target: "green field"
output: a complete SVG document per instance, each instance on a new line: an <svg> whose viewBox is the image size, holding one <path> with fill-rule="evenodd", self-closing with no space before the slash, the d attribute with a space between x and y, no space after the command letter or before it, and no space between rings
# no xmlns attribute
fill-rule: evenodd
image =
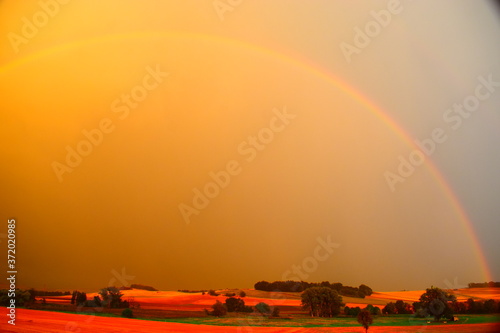
<svg viewBox="0 0 500 333"><path fill-rule="evenodd" d="M165 319L161 321L194 324L198 324L222 326L257 326L280 327L343 327L360 326L356 318L350 317L320 318L313 318L306 316L295 316L290 319L269 319L256 316L226 316L222 318L205 317L199 318L185 318ZM432 322L432 318L416 318L411 315L388 315L384 316L374 316L373 326L410 326L439 325L443 324L444 320L436 323ZM496 315L461 315L458 322L446 322L450 325L461 324L469 324L492 323L500 322L500 316Z"/></svg>
<svg viewBox="0 0 500 333"><path fill-rule="evenodd" d="M206 317L184 318L168 318L164 319L150 318L142 318L134 317L134 319L201 325L226 326L252 326L275 327L356 327L360 325L354 317L315 318L304 315L297 315L292 318L267 318L256 315L245 316L236 314L229 314L220 318L208 316ZM380 316L373 316L374 320L372 326L426 326L441 325L446 321L437 322L433 322L431 318L417 318L412 315L384 315ZM455 322L451 322L447 321L446 325L469 324L496 323L500 322L500 316L492 314L486 314L482 315L458 315L459 321ZM56 311L61 312L86 315L93 315L109 317L120 317L119 315L110 313L62 311Z"/></svg>

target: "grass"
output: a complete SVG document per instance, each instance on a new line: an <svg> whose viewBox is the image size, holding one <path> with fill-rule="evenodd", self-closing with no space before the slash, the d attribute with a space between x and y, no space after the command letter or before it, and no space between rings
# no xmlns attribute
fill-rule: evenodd
<svg viewBox="0 0 500 333"><path fill-rule="evenodd" d="M267 318L254 314L246 315L235 313L230 313L223 317L218 318L210 316L195 317L164 318L157 316L151 317L149 315L141 317L149 311L133 310L134 314L134 319L187 324L221 326L252 326L275 327L354 327L360 325L355 317L348 317L342 316L331 318L312 318L305 314L293 314L293 318L288 317L278 318ZM433 318L417 318L412 315L383 315L379 316L373 316L374 321L372 326L424 326L443 325L444 319L439 322L433 322ZM458 322L449 322L445 325L468 324L496 323L500 322L500 316L497 314L486 314L482 315L455 315L459 318ZM74 314L91 315L102 317L121 317L121 311L124 309L112 309L120 312L96 311L75 311L67 310L57 307L52 308L49 307L36 309L39 310L50 311Z"/></svg>
<svg viewBox="0 0 500 333"><path fill-rule="evenodd" d="M160 321L202 325L227 326L255 326L278 327L351 327L360 325L355 317L343 317L327 318L295 317L291 319L268 319L256 316L228 316L220 318L212 318L208 317L196 318L186 318L164 319ZM431 318L416 318L411 315L391 315L389 316L374 316L374 321L372 326L423 326L442 325L443 322L434 323ZM500 321L500 316L496 315L459 315L459 322L447 322L448 325L465 324L496 323Z"/></svg>

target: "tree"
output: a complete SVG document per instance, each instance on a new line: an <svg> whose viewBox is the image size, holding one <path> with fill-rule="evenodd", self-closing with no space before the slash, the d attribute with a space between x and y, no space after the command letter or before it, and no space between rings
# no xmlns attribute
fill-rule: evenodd
<svg viewBox="0 0 500 333"><path fill-rule="evenodd" d="M269 305L267 303L261 302L260 301L255 307L259 313L261 313L263 315L269 315L271 313L271 309Z"/></svg>
<svg viewBox="0 0 500 333"><path fill-rule="evenodd" d="M271 284L267 281L258 281L260 282L255 283L254 288L257 290L266 291L270 291L271 289Z"/></svg>
<svg viewBox="0 0 500 333"><path fill-rule="evenodd" d="M6 306L6 307L11 305L11 299L16 299L15 300L16 307L17 306L23 306L28 303L29 303L30 295L29 291L25 290L24 291L20 289L15 289L15 293L14 298L10 297L12 293L10 289L1 289L0 292L0 306Z"/></svg>
<svg viewBox="0 0 500 333"><path fill-rule="evenodd" d="M230 297L225 300L225 301L227 312L243 312L245 308L245 304L243 300L239 298L231 297Z"/></svg>
<svg viewBox="0 0 500 333"><path fill-rule="evenodd" d="M397 312L397 310L394 302L391 302L387 304L386 305L382 310L382 313L385 314L396 314Z"/></svg>
<svg viewBox="0 0 500 333"><path fill-rule="evenodd" d="M379 307L375 306L371 305L373 304L369 304L362 310L369 311L371 315L380 315L381 313L381 311Z"/></svg>
<svg viewBox="0 0 500 333"><path fill-rule="evenodd" d="M76 299L75 301L77 305L79 305L84 306L87 300L87 296L85 292L77 292Z"/></svg>
<svg viewBox="0 0 500 333"><path fill-rule="evenodd" d="M450 319L453 317L453 311L451 302L456 301L456 297L436 287L427 288L425 293L421 295L420 299L421 307L428 313L434 317L435 321L439 321L443 317Z"/></svg>
<svg viewBox="0 0 500 333"><path fill-rule="evenodd" d="M395 304L395 307L398 314L406 314L406 304L401 300L397 300Z"/></svg>
<svg viewBox="0 0 500 333"><path fill-rule="evenodd" d="M343 284L338 282L337 283L333 283L331 286L331 288L335 290L336 290L339 294L343 286Z"/></svg>
<svg viewBox="0 0 500 333"><path fill-rule="evenodd" d="M361 312L361 308L359 306L357 307L353 307L349 309L347 315L354 317L358 317L356 316Z"/></svg>
<svg viewBox="0 0 500 333"><path fill-rule="evenodd" d="M368 331L369 326L373 323L373 319L369 311L363 310L357 316L357 321L365 328L365 332L369 332Z"/></svg>
<svg viewBox="0 0 500 333"><path fill-rule="evenodd" d="M226 315L227 311L226 307L218 300L212 306L213 311L210 314L214 316L219 317Z"/></svg>
<svg viewBox="0 0 500 333"><path fill-rule="evenodd" d="M247 295L246 294L242 289L239 294L240 297L243 298Z"/></svg>
<svg viewBox="0 0 500 333"><path fill-rule="evenodd" d="M326 287L312 287L305 290L301 295L302 305L304 309L308 310L311 316L324 317L331 317L335 316L339 314L342 306L345 306L342 302L342 297L334 290L330 288Z"/></svg>
<svg viewBox="0 0 500 333"><path fill-rule="evenodd" d="M364 295L368 296L372 295L373 291L371 288L363 284L362 283L359 287L360 293L361 291Z"/></svg>
<svg viewBox="0 0 500 333"><path fill-rule="evenodd" d="M133 316L133 311L129 308L127 308L123 310L121 314L123 316L121 317L132 318Z"/></svg>
<svg viewBox="0 0 500 333"><path fill-rule="evenodd" d="M280 316L280 312L279 308L275 306L273 309L271 316L274 317L278 317Z"/></svg>
<svg viewBox="0 0 500 333"><path fill-rule="evenodd" d="M211 289L211 290L208 291L208 294L211 296L218 296L219 294L215 292L215 291Z"/></svg>
<svg viewBox="0 0 500 333"><path fill-rule="evenodd" d="M101 307L102 303L100 297L96 295L95 297L94 295L93 301L96 307Z"/></svg>
<svg viewBox="0 0 500 333"><path fill-rule="evenodd" d="M114 287L107 287L100 290L99 293L101 295L102 299L102 304L107 307L114 308L127 307L128 303L121 300L121 298L123 295L118 288Z"/></svg>
<svg viewBox="0 0 500 333"><path fill-rule="evenodd" d="M37 294L36 290L33 288L32 288L28 290L29 294L29 301L27 302L31 303L31 304L36 302L36 298Z"/></svg>
<svg viewBox="0 0 500 333"><path fill-rule="evenodd" d="M490 299L484 302L484 312L487 313L494 313L495 311L495 301L492 299Z"/></svg>

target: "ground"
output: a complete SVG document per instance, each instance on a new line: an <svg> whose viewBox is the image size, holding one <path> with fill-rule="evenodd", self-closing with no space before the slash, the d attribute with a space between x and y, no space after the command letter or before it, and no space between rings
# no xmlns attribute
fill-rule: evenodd
<svg viewBox="0 0 500 333"><path fill-rule="evenodd" d="M300 293L287 293L267 292L245 289L247 295L244 299L246 304L252 306L262 301L280 308L282 318L268 319L255 314L230 314L223 318L207 317L203 309L208 309L217 299L223 302L226 297L221 295L216 297L207 294L166 291L148 291L132 289L123 291L124 298L141 307L133 309L135 316L146 320L120 318L121 309L78 308L70 303L71 296L53 297L46 297L47 305L38 304L35 309L17 309L16 326L7 324L6 308L0 307L0 332L7 332L144 332L273 332L365 332L354 318L347 317L329 318L310 318L300 307ZM492 315L459 315L460 323L427 323L428 319L418 319L408 315L375 317L374 324L368 332L500 332L500 317ZM363 307L369 304L382 307L388 302L400 300L411 303L417 300L424 291L403 291L401 292L377 292L364 299L344 297L344 301L349 306L358 306ZM469 298L480 299L500 299L500 288L488 288L470 289L466 288L452 291L461 302ZM240 290L225 290L220 293L233 292L238 294ZM92 298L96 293L88 293L88 299Z"/></svg>

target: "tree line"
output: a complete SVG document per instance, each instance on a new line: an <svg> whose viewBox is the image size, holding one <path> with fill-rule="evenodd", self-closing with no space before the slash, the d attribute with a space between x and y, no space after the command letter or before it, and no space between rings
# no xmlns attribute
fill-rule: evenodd
<svg viewBox="0 0 500 333"><path fill-rule="evenodd" d="M107 287L102 289L97 293L100 294L95 296L91 299L88 299L86 292L73 291L72 296L70 303L78 306L89 307L96 307L119 308L129 308L130 305L128 301L122 299L123 295L119 289L115 287Z"/></svg>
<svg viewBox="0 0 500 333"><path fill-rule="evenodd" d="M325 287L336 291L340 295L350 297L364 298L365 296L369 296L374 292L371 288L363 284L358 287L345 286L339 282L332 283L325 281L319 283L300 281L292 281L276 281L272 282L264 281L260 281L254 284L254 289L262 291L289 292L302 292L308 288L317 287Z"/></svg>
<svg viewBox="0 0 500 333"><path fill-rule="evenodd" d="M468 286L470 288L500 288L500 282L496 282L490 281L491 282L475 283L469 283Z"/></svg>

